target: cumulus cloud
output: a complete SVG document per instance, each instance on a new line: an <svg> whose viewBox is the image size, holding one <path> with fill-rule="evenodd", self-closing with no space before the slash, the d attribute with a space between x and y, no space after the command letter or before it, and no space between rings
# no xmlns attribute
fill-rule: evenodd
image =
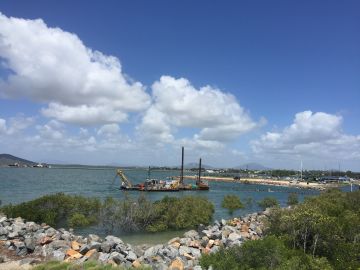
<svg viewBox="0 0 360 270"><path fill-rule="evenodd" d="M162 76L159 81L156 81L152 86L153 105L146 111L139 129L144 135L157 140L171 143L174 139L174 133L179 128L190 128L195 129L199 132L193 136L193 140L205 145L217 145L224 142L232 140L243 134L252 130L261 124L253 121L247 112L239 104L235 97L218 89L208 86L197 89L186 79L182 78L178 79L168 76Z"/></svg>
<svg viewBox="0 0 360 270"><path fill-rule="evenodd" d="M141 83L130 81L123 73L119 59L88 48L83 43L76 35L57 28L48 27L41 19L33 20L28 20L17 18L10 18L0 13L0 56L2 67L9 70L7 78L0 79L0 95L7 98L26 97L42 103L51 103L41 111L45 116L50 117L66 122L84 124L99 124L121 122L126 120L129 112L144 110L149 105L150 99Z"/></svg>
<svg viewBox="0 0 360 270"><path fill-rule="evenodd" d="M7 120L5 119L0 118L0 134L11 136L12 135L17 135L24 130L31 126L34 121L34 117L15 116L17 117L12 117Z"/></svg>
<svg viewBox="0 0 360 270"><path fill-rule="evenodd" d="M106 124L108 125L104 125L98 130L97 134L100 135L111 135L118 134L120 130L119 126L116 124Z"/></svg>
<svg viewBox="0 0 360 270"><path fill-rule="evenodd" d="M307 157L335 158L347 159L360 158L360 136L350 135L344 133L341 127L343 118L341 116L320 112L314 113L310 111L296 113L294 121L290 126L286 127L280 132L268 132L260 137L260 139L251 142L254 153L260 153L282 155L299 155Z"/></svg>

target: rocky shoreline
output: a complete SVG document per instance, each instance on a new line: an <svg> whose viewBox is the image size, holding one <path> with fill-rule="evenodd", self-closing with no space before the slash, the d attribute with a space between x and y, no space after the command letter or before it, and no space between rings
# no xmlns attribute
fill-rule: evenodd
<svg viewBox="0 0 360 270"><path fill-rule="evenodd" d="M172 238L168 243L151 246L133 246L123 242L120 238L109 235L103 239L96 235L91 234L86 237L73 234L72 230L55 229L45 224L38 224L18 218L9 218L0 215L0 269L11 261L23 269L29 269L33 265L44 261L55 260L80 263L90 260L96 260L101 263L106 264L120 265L131 268L136 268L142 266L149 266L153 269L189 269L200 270L199 259L201 255L216 252L222 247L229 247L242 244L245 240L253 240L261 238L263 234L264 222L269 211L265 211L227 220L215 221L213 225L206 226L200 225L197 230L191 230L184 233L183 237Z"/></svg>

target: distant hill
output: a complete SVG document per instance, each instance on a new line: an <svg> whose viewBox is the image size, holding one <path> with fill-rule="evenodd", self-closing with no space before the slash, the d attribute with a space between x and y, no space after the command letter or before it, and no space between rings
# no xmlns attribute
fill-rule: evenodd
<svg viewBox="0 0 360 270"><path fill-rule="evenodd" d="M271 170L271 168L266 167L258 163L249 163L245 164L235 167L235 169L240 169L257 170Z"/></svg>
<svg viewBox="0 0 360 270"><path fill-rule="evenodd" d="M0 166L5 166L12 165L16 163L17 163L22 166L25 165L32 166L38 163L24 159L8 154L0 154Z"/></svg>

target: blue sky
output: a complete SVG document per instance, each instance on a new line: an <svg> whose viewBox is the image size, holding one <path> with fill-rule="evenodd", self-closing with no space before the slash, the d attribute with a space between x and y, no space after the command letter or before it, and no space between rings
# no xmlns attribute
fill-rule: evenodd
<svg viewBox="0 0 360 270"><path fill-rule="evenodd" d="M302 158L309 168L337 168L339 161L345 169L360 170L360 110L358 105L360 100L360 18L358 1L211 1L107 1L106 5L96 1L31 1L1 1L0 8L3 30L0 23L0 44L12 44L11 49L0 46L0 56L4 63L0 71L0 137L0 150L33 159L96 164L112 163L173 165L178 163L179 145L185 145L189 162L200 156L214 166L233 166L253 161L275 168L297 168ZM67 41L68 33L73 33L85 48L116 58L121 65L121 70L105 82L96 79L90 92L78 85L88 85L85 71L68 84L57 72L77 71L79 62L84 61L91 72L100 76L108 64L102 59L72 61L81 54L71 38ZM45 40L31 41L25 49L17 43L20 37L23 43L35 35L41 31ZM36 65L45 55L57 64L51 67L47 61L42 68ZM61 31L57 40L50 34L56 26ZM42 19L43 25L28 27L35 19ZM90 64L99 61L104 67L97 69ZM12 21L10 17L28 20L23 23ZM47 37L63 44L57 48ZM170 102L166 99L179 99L185 102ZM62 57L69 60L65 63L59 63ZM13 81L9 80L9 74L17 78ZM109 102L114 104L105 109Z"/></svg>

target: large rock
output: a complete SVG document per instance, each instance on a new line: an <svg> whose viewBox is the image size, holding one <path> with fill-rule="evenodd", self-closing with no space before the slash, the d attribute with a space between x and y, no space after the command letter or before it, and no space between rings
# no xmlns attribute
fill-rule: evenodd
<svg viewBox="0 0 360 270"><path fill-rule="evenodd" d="M53 258L58 261L63 261L65 258L65 253L61 250L55 250L52 255Z"/></svg>
<svg viewBox="0 0 360 270"><path fill-rule="evenodd" d="M99 253L96 249L92 249L90 250L83 256L89 259L96 260L99 258Z"/></svg>
<svg viewBox="0 0 360 270"><path fill-rule="evenodd" d="M19 235L17 231L13 232L9 232L8 234L8 238L10 239L13 239L19 236Z"/></svg>
<svg viewBox="0 0 360 270"><path fill-rule="evenodd" d="M216 239L220 239L222 234L223 233L219 230L215 231L214 231L211 233L209 238L214 240Z"/></svg>
<svg viewBox="0 0 360 270"><path fill-rule="evenodd" d="M106 263L108 261L110 254L101 252L99 252L99 254L98 261L102 263Z"/></svg>
<svg viewBox="0 0 360 270"><path fill-rule="evenodd" d="M168 269L171 270L184 270L184 265L183 261L179 258L176 258L176 259L172 261Z"/></svg>
<svg viewBox="0 0 360 270"><path fill-rule="evenodd" d="M191 238L187 237L183 238L180 239L180 244L183 245L184 245L188 246L192 240Z"/></svg>
<svg viewBox="0 0 360 270"><path fill-rule="evenodd" d="M159 250L158 253L160 255L164 258L175 259L178 255L178 250L170 245L170 246L165 247Z"/></svg>
<svg viewBox="0 0 360 270"><path fill-rule="evenodd" d="M114 242L106 241L105 241L101 243L101 250L104 252L109 253L114 246L115 244Z"/></svg>
<svg viewBox="0 0 360 270"><path fill-rule="evenodd" d="M121 263L126 261L125 257L121 253L114 251L116 252L112 252L109 257L109 260L113 260L116 264L121 264Z"/></svg>
<svg viewBox="0 0 360 270"><path fill-rule="evenodd" d="M132 251L129 251L126 257L126 259L132 262L136 260L137 258L136 254Z"/></svg>
<svg viewBox="0 0 360 270"><path fill-rule="evenodd" d="M36 246L36 242L34 238L32 237L28 237L30 238L25 238L24 242L26 247L28 250L28 251L32 252L34 251Z"/></svg>
<svg viewBox="0 0 360 270"><path fill-rule="evenodd" d="M156 245L154 246L149 248L145 251L144 256L145 258L149 258L155 256L159 250L164 246L162 245Z"/></svg>
<svg viewBox="0 0 360 270"><path fill-rule="evenodd" d="M52 248L56 250L56 249L63 248L70 248L70 243L66 241L62 240L56 240L52 242L48 245Z"/></svg>
<svg viewBox="0 0 360 270"><path fill-rule="evenodd" d="M25 227L27 232L35 232L39 230L42 227L34 222L26 222Z"/></svg>
<svg viewBox="0 0 360 270"><path fill-rule="evenodd" d="M60 236L60 239L67 241L70 241L72 239L72 235L68 232L67 231L63 232Z"/></svg>
<svg viewBox="0 0 360 270"><path fill-rule="evenodd" d="M88 237L88 243L95 242L101 242L101 238L97 235L93 234L89 234Z"/></svg>
<svg viewBox="0 0 360 270"><path fill-rule="evenodd" d="M179 254L183 256L185 253L190 253L190 248L186 246L180 246L179 250Z"/></svg>
<svg viewBox="0 0 360 270"><path fill-rule="evenodd" d="M90 249L89 245L82 245L79 252L84 255L90 250Z"/></svg>
<svg viewBox="0 0 360 270"><path fill-rule="evenodd" d="M190 248L190 251L193 256L198 259L198 257L199 259L201 255L201 251L199 249L195 248Z"/></svg>
<svg viewBox="0 0 360 270"><path fill-rule="evenodd" d="M109 235L105 237L105 240L109 242L113 242L115 244L119 244L121 243L122 245L123 241L119 238L111 235Z"/></svg>
<svg viewBox="0 0 360 270"><path fill-rule="evenodd" d="M7 235L8 233L8 232L4 227L0 227L0 235Z"/></svg>
<svg viewBox="0 0 360 270"><path fill-rule="evenodd" d="M81 246L80 243L79 243L76 241L72 241L71 244L71 248L74 250L79 251Z"/></svg>
<svg viewBox="0 0 360 270"><path fill-rule="evenodd" d="M48 228L45 232L46 236L50 237L54 236L57 232L55 229L50 227L51 228Z"/></svg>
<svg viewBox="0 0 360 270"><path fill-rule="evenodd" d="M20 242L16 244L16 255L19 256L24 256L28 254L27 249L24 243L22 242Z"/></svg>
<svg viewBox="0 0 360 270"><path fill-rule="evenodd" d="M89 246L89 249L96 249L98 251L100 250L101 244L100 242L93 241L92 240L88 246Z"/></svg>
<svg viewBox="0 0 360 270"><path fill-rule="evenodd" d="M184 233L184 237L187 238L191 238L193 240L198 239L200 238L198 232L194 230L190 230L190 231Z"/></svg>
<svg viewBox="0 0 360 270"><path fill-rule="evenodd" d="M84 256L82 255L84 254L79 253L79 252L72 249L68 249L70 250L67 250L66 255L72 258L73 259L78 259Z"/></svg>
<svg viewBox="0 0 360 270"><path fill-rule="evenodd" d="M228 237L229 240L232 241L241 240L241 238L242 238L240 234L235 233L231 233Z"/></svg>

